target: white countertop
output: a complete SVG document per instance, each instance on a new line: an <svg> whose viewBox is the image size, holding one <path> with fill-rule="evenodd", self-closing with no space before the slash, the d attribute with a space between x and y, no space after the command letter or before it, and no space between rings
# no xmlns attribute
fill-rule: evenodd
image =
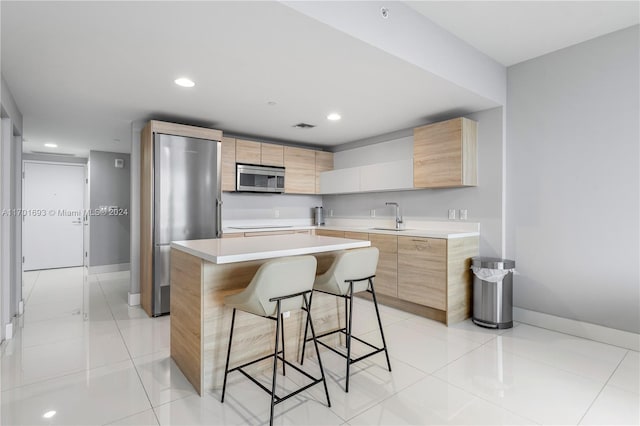
<svg viewBox="0 0 640 426"><path fill-rule="evenodd" d="M244 238L210 239L172 242L171 247L185 252L216 264L223 264L288 256L310 254L371 246L369 241L298 234L289 235L267 236Z"/></svg>
<svg viewBox="0 0 640 426"><path fill-rule="evenodd" d="M370 233L391 235L406 236L432 238L449 239L479 236L479 232L475 231L465 231L441 229L427 229L407 228L399 231L393 230L385 230L359 227L345 226L318 226L314 229L319 230L323 229L330 230Z"/></svg>

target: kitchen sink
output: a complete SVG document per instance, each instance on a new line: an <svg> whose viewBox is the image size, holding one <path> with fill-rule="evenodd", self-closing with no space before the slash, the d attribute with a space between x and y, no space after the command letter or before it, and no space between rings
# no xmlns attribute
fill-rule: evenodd
<svg viewBox="0 0 640 426"><path fill-rule="evenodd" d="M390 227L374 227L369 229L376 230L395 231L404 231L409 230L411 229L403 228L399 229Z"/></svg>

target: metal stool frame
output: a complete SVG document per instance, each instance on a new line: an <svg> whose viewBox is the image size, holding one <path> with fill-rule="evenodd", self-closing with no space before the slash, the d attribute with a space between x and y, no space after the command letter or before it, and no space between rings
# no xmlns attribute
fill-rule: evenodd
<svg viewBox="0 0 640 426"><path fill-rule="evenodd" d="M307 329L310 324L308 321L305 330L302 352L300 363L302 366L304 359L306 341L317 339L336 333L343 333L346 337L346 341L347 355L341 352L319 340L317 342L330 350L347 359L345 392L349 392L350 365L357 362L384 351L386 358L388 370L392 371L385 338L382 325L376 296L373 283L374 275L365 278L349 280L344 281L349 284L348 294L340 295L319 290L313 290L315 291L331 295L345 299L345 327L331 331L315 336L311 339L307 339ZM383 344L382 349L351 334L352 329L353 295L353 283L368 280L368 287L366 291L372 294L375 309L380 332ZM371 352L354 359L351 356L351 340L352 338L372 348ZM312 294L309 301L309 306L311 306ZM311 328L313 335L313 326Z"/></svg>
<svg viewBox="0 0 640 426"><path fill-rule="evenodd" d="M275 405L286 400L315 385L322 382L324 386L327 402L327 406L331 407L329 395L324 372L310 312L310 303L311 295L307 301L307 294L312 293L312 289L294 294L269 299L270 302L276 302L276 317L269 316L264 318L270 319L276 321L276 333L275 338L274 353L262 357L233 368L229 369L230 356L236 313L236 308L233 308L231 325L223 385L221 403L224 403L224 398L226 390L227 378L228 374L235 371L239 371L271 396L270 419L270 425L273 425L274 409ZM302 296L304 301L304 307L301 308L307 313L307 324L311 329L312 337L308 340L313 340L320 369L321 377L317 379L285 359L284 340L284 329L283 316L281 312L281 300ZM312 380L312 382L282 397L276 395L276 388L277 366L278 360L282 361L283 376L286 374L285 365L289 366L308 378ZM269 389L246 372L243 368L272 357L274 358L273 366L272 385L272 389ZM282 350L279 350L279 336L280 334L282 345ZM307 331L305 327L305 340Z"/></svg>

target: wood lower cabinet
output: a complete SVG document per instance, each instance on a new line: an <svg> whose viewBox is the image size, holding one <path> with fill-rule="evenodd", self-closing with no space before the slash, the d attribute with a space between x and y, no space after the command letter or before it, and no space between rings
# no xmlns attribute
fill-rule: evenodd
<svg viewBox="0 0 640 426"><path fill-rule="evenodd" d="M307 149L285 146L284 151L285 183L285 193L302 194L315 194L315 151Z"/></svg>
<svg viewBox="0 0 640 426"><path fill-rule="evenodd" d="M324 229L316 229L315 231L315 235L320 236L336 237L343 238L345 237L345 231L330 230Z"/></svg>
<svg viewBox="0 0 640 426"><path fill-rule="evenodd" d="M356 239L369 239L371 246L378 248L380 252L375 281L375 288L379 303L427 317L449 325L465 320L471 316L472 306L472 275L470 270L471 258L479 254L479 236L471 237L444 239L357 232L326 229L315 229L315 235ZM371 296L360 292L361 297L370 298Z"/></svg>
<svg viewBox="0 0 640 426"><path fill-rule="evenodd" d="M414 180L413 184L415 188L434 188L472 186L477 186L477 122L466 118L458 118L414 128L414 153L413 157L414 167Z"/></svg>
<svg viewBox="0 0 640 426"><path fill-rule="evenodd" d="M236 138L222 137L221 158L222 169L221 173L222 179L222 191L236 191Z"/></svg>
<svg viewBox="0 0 640 426"><path fill-rule="evenodd" d="M378 248L379 252L379 258L378 265L376 270L375 285L376 294L380 294L393 297L398 297L398 239L395 235L375 234L372 233L368 235L372 246Z"/></svg>
<svg viewBox="0 0 640 426"><path fill-rule="evenodd" d="M411 237L398 237L398 298L404 300L442 310L446 310L447 276L447 240L440 239Z"/></svg>

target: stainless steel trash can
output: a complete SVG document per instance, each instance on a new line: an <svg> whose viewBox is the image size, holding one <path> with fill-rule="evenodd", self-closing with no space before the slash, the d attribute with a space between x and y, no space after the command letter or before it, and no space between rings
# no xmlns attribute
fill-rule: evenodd
<svg viewBox="0 0 640 426"><path fill-rule="evenodd" d="M515 261L506 259L485 257L473 257L472 262L472 268L474 273L473 284L473 314L472 321L477 325L484 327L501 329L513 327L513 275L512 271L515 267Z"/></svg>

